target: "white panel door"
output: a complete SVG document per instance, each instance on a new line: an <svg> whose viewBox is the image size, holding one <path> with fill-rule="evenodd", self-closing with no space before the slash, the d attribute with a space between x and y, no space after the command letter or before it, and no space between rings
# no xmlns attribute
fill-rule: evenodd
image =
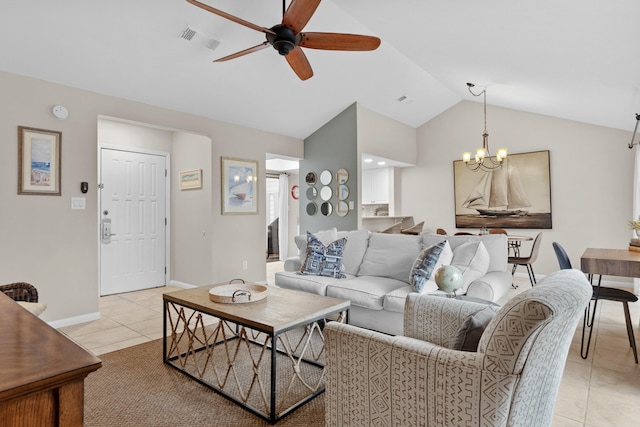
<svg viewBox="0 0 640 427"><path fill-rule="evenodd" d="M127 292L165 285L166 269L165 253L166 189L165 180L166 158L161 155L144 154L103 148L101 152L101 182L102 186L100 198L100 291L101 295Z"/></svg>

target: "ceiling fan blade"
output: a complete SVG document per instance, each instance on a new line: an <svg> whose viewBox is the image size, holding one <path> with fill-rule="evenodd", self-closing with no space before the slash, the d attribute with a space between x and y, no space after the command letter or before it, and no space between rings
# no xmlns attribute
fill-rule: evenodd
<svg viewBox="0 0 640 427"><path fill-rule="evenodd" d="M360 51L368 51L377 49L382 41L379 38L371 36L336 33L312 32L310 33L301 33L302 37L299 46L307 48L327 50Z"/></svg>
<svg viewBox="0 0 640 427"><path fill-rule="evenodd" d="M283 17L282 24L292 30L296 35L302 31L316 10L321 0L292 0Z"/></svg>
<svg viewBox="0 0 640 427"><path fill-rule="evenodd" d="M212 62L222 62L237 58L263 49L270 45L270 44L266 41L256 46L243 50L216 60Z"/></svg>
<svg viewBox="0 0 640 427"><path fill-rule="evenodd" d="M313 76L313 71L307 58L301 48L297 46L286 55L285 57L290 66L301 80L307 80Z"/></svg>
<svg viewBox="0 0 640 427"><path fill-rule="evenodd" d="M275 34L272 30L262 27L227 13L223 11L219 10L207 5L196 0L186 0L191 4L217 15L234 22L247 27L255 30L261 32L268 34Z"/></svg>

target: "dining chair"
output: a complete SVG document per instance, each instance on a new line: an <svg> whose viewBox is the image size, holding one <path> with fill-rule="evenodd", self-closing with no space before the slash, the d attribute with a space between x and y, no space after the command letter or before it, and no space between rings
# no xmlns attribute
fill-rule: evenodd
<svg viewBox="0 0 640 427"><path fill-rule="evenodd" d="M583 325L581 351L581 358L586 359L588 355L590 344L594 318L598 300L605 300L621 302L623 305L629 342L634 354L635 363L638 364L637 349L628 303L638 301L637 296L631 292L619 289L600 286L601 276L596 287L592 283L593 293L592 298L593 304L592 308L590 303L585 309L585 313L583 321ZM552 245L559 263L560 269L572 269L572 265L565 249L558 242L553 242ZM584 343L586 328L590 328L586 349ZM589 277L591 283L592 277Z"/></svg>
<svg viewBox="0 0 640 427"><path fill-rule="evenodd" d="M456 232L454 235L458 236L463 235L474 235L473 233L467 232Z"/></svg>
<svg viewBox="0 0 640 427"><path fill-rule="evenodd" d="M503 234L507 235L508 234L506 230L501 228L493 228L489 229L489 234Z"/></svg>
<svg viewBox="0 0 640 427"><path fill-rule="evenodd" d="M514 275L517 267L521 265L526 267L530 280L532 286L536 285L536 280L532 265L537 259L542 238L542 232L539 232L536 236L534 240L532 245L531 252L528 256L524 257L516 256L508 257L508 263L513 265L512 271L512 275Z"/></svg>
<svg viewBox="0 0 640 427"><path fill-rule="evenodd" d="M436 233L436 234L441 235L447 235L447 234L446 230L445 230L441 228L437 228Z"/></svg>

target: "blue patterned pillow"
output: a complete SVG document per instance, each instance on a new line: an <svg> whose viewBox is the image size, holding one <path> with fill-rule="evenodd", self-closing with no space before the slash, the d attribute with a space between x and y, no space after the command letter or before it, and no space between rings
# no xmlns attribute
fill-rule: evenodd
<svg viewBox="0 0 640 427"><path fill-rule="evenodd" d="M424 249L415 261L410 273L410 284L415 292L421 292L425 284L431 276L441 254L446 244L446 240L438 244L430 246Z"/></svg>
<svg viewBox="0 0 640 427"><path fill-rule="evenodd" d="M312 233L307 232L307 238L306 257L298 272L300 274L325 276L337 278L343 278L347 277L342 272L342 258L344 249L347 239L345 238L339 239L326 246Z"/></svg>

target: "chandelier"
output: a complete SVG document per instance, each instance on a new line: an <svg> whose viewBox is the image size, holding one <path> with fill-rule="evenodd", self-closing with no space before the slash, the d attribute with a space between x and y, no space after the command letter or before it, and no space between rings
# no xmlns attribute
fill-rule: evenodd
<svg viewBox="0 0 640 427"><path fill-rule="evenodd" d="M629 149L632 149L634 145L636 145L640 144L640 142L634 143L634 140L637 132L638 126L638 125L640 122L640 114L635 114L636 122L634 130L632 136L631 141L628 146Z"/></svg>
<svg viewBox="0 0 640 427"><path fill-rule="evenodd" d="M477 149L474 160L471 157L471 152L466 152L462 153L462 158L465 164L473 171L483 170L484 171L489 171L502 166L504 160L507 156L507 148L499 148L496 155L492 156L489 150L487 126L486 125L486 88L477 94L472 91L472 87L476 86L472 83L467 83L469 92L474 96L483 96L484 112L484 122L483 143L482 147Z"/></svg>

